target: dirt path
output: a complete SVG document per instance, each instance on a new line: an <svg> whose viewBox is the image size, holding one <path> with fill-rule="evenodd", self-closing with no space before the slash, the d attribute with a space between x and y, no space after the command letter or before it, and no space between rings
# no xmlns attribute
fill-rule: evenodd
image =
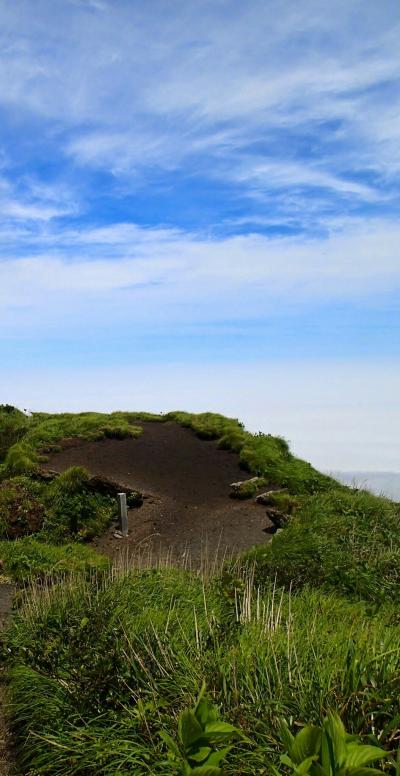
<svg viewBox="0 0 400 776"><path fill-rule="evenodd" d="M122 547L133 552L138 546L149 545L172 553L175 559L190 556L191 561L197 565L202 557L245 550L254 545L269 541L263 530L268 524L264 509L251 501L237 501L229 498L231 482L246 479L249 475L240 470L238 456L231 452L218 449L215 442L199 440L191 431L173 423L150 423L143 423L144 433L139 439L111 440L75 443L50 458L48 466L60 472L73 465L83 465L93 474L103 475L149 494L142 507L131 511L129 517L129 540L115 540L111 531L95 543L99 550L113 556L118 555Z"/></svg>
<svg viewBox="0 0 400 776"><path fill-rule="evenodd" d="M11 772L11 760L8 749L7 734L7 729L4 716L5 696L2 671L0 667L0 776L8 776ZM12 600L15 590L14 585L5 583L0 583L0 639L1 637L1 632L6 626L9 620L11 614Z"/></svg>

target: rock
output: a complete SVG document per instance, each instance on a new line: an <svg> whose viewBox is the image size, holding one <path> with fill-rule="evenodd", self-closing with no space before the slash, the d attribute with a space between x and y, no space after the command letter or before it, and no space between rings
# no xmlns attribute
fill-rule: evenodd
<svg viewBox="0 0 400 776"><path fill-rule="evenodd" d="M270 535L273 535L277 533L277 532L282 529L278 529L275 525L269 525L262 529L263 531L264 532Z"/></svg>
<svg viewBox="0 0 400 776"><path fill-rule="evenodd" d="M289 515L273 507L269 507L266 511L266 515L271 522L277 529L282 528L287 524L290 519Z"/></svg>
<svg viewBox="0 0 400 776"><path fill-rule="evenodd" d="M265 486L266 482L264 478L256 476L249 479L242 481L235 482L230 484L231 491L230 496L231 498L244 499L253 497L260 488Z"/></svg>
<svg viewBox="0 0 400 776"><path fill-rule="evenodd" d="M48 482L52 481L58 477L59 477L59 472L56 471L51 469L46 469L40 468L37 473L36 475L38 479L45 481L43 482Z"/></svg>
<svg viewBox="0 0 400 776"><path fill-rule="evenodd" d="M255 497L256 502L263 505L269 505L273 506L275 502L273 497L276 497L276 494L280 494L287 493L287 488L275 490L270 490L262 493Z"/></svg>

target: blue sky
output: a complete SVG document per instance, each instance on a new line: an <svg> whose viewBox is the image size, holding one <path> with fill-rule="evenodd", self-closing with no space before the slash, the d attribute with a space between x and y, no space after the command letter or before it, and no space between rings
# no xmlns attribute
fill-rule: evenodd
<svg viewBox="0 0 400 776"><path fill-rule="evenodd" d="M399 380L400 196L400 7L397 0L278 1L189 0L167 3L156 0L35 0L0 0L0 351L3 399L42 409L86 408L215 409L240 416L253 428L285 434L299 453L327 468L400 470Z"/></svg>

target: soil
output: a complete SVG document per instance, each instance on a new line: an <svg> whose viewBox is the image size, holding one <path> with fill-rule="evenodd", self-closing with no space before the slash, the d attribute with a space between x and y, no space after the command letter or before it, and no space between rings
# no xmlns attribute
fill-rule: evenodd
<svg viewBox="0 0 400 776"><path fill-rule="evenodd" d="M143 506L129 511L129 535L127 539L114 538L115 526L104 536L94 542L98 550L114 558L124 552L133 554L145 548L170 553L174 560L187 560L197 566L200 562L245 550L254 545L266 543L269 537L264 531L270 524L264 508L253 501L241 501L230 498L230 483L246 479L250 476L240 468L238 455L232 452L218 449L215 442L201 440L190 430L173 423L146 422L141 424L145 432L137 439L107 439L95 442L69 441L62 451L50 457L48 467L60 472L73 465L84 465L91 475L101 475L143 492L145 496Z"/></svg>

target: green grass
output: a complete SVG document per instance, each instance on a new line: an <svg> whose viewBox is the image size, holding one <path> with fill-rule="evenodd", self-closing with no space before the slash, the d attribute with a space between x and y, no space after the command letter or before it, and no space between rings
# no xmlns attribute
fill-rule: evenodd
<svg viewBox="0 0 400 776"><path fill-rule="evenodd" d="M32 593L15 616L6 643L9 666L10 720L18 745L19 765L33 774L104 776L131 774L178 774L172 762L166 764L166 749L159 731L164 730L176 739L178 715L183 708L192 706L204 678L208 693L219 708L223 719L241 728L252 741L237 746L227 757L226 775L271 773L271 763L277 764L280 749L278 719L284 716L294 730L309 721L320 723L329 707L338 710L351 733L372 734L388 749L393 749L400 731L395 719L400 682L400 626L395 624L395 612L389 607L375 617L363 606L318 590L304 589L295 596L269 587L261 596L250 579L238 578L234 586L229 579L203 579L174 569L152 570L105 578L97 583L84 579Z"/></svg>
<svg viewBox="0 0 400 776"><path fill-rule="evenodd" d="M41 581L79 572L94 572L107 570L109 563L108 559L86 546L77 544L54 545L30 537L12 541L0 541L0 567L3 575L10 578L19 583L31 581Z"/></svg>
<svg viewBox="0 0 400 776"><path fill-rule="evenodd" d="M224 718L243 729L253 743L242 743L228 754L226 774L270 774L279 761L278 718L285 717L294 731L308 722L321 723L329 707L338 711L350 732L372 737L391 750L400 738L400 720L397 716L400 688L400 504L342 486L291 454L285 439L265 434L250 435L238 421L213 413L128 413L34 414L30 419L12 408L0 409L0 448L3 459L0 472L0 539L34 531L35 536L0 542L0 573L22 584L34 580L23 606L15 615L3 653L7 657L10 685L10 721L18 743L19 764L23 772L56 776L122 776L126 774L178 774L159 733L164 730L176 739L179 712L193 704L203 681ZM64 438L98 439L136 437L143 432L137 422L175 422L192 430L201 439L237 453L246 478L259 477L257 484L243 487L245 497L274 485L286 490L271 497L272 506L290 515L287 527L268 544L258 546L229 565L220 578L205 579L173 569L153 569L122 576L105 574L109 561L80 542L104 532L115 516L115 501L87 489L88 472L75 466L49 484L41 481L38 472L44 453L55 449ZM40 514L41 528L26 517Z"/></svg>
<svg viewBox="0 0 400 776"><path fill-rule="evenodd" d="M0 461L3 459L10 447L21 439L27 431L29 424L29 419L23 412L10 405L0 405Z"/></svg>
<svg viewBox="0 0 400 776"><path fill-rule="evenodd" d="M299 499L300 505L297 512L283 532L275 536L271 544L256 547L244 556L243 560L255 568L256 584L267 584L276 578L278 584L295 589L306 584L336 590L342 595L360 597L378 604L391 600L400 601L400 505L367 492L341 488Z"/></svg>

